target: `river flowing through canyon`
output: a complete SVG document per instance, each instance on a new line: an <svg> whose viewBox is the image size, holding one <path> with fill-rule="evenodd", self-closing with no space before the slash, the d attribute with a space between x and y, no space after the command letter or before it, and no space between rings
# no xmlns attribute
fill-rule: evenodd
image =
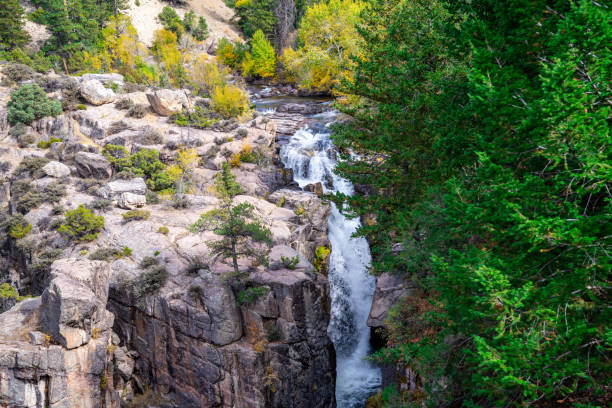
<svg viewBox="0 0 612 408"><path fill-rule="evenodd" d="M331 316L328 332L336 348L337 362L336 398L338 408L362 408L367 398L379 389L381 382L381 370L366 359L371 351L370 342L370 328L366 325L376 281L368 272L367 268L371 260L369 247L365 238L356 238L352 236L361 222L357 219L347 219L332 202L332 210L328 225L328 234L332 247L329 266L329 275L331 302ZM308 120L283 143L280 150L280 157L284 165L293 170L294 179L301 188L309 184L321 182L325 193L340 192L349 195L353 193L353 187L351 183L337 176L333 171L336 164L336 150L330 138L329 125L335 121L337 113L326 104L319 101L319 106L324 105L323 112L306 116ZM270 98L257 101L258 110L265 115L275 115L275 106L281 98ZM291 98L290 103L313 103L307 99Z"/></svg>

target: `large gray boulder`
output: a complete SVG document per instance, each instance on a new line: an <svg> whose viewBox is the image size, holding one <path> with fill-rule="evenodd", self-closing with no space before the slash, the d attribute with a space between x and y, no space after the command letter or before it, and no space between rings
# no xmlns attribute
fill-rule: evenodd
<svg viewBox="0 0 612 408"><path fill-rule="evenodd" d="M86 178L90 177L98 179L107 179L111 177L112 173L112 167L110 162L103 156L99 154L86 152L78 152L75 156L75 162L79 175Z"/></svg>
<svg viewBox="0 0 612 408"><path fill-rule="evenodd" d="M160 89L147 94L147 98L153 110L158 114L162 116L167 116L180 111L189 105L185 91L179 90Z"/></svg>
<svg viewBox="0 0 612 408"><path fill-rule="evenodd" d="M144 196L147 188L143 178L138 177L130 180L114 180L99 189L98 193L101 197L118 202L123 194L128 193L139 196ZM140 198L132 200L133 196L124 196L122 201L126 202L136 202Z"/></svg>
<svg viewBox="0 0 612 408"><path fill-rule="evenodd" d="M415 289L414 284L406 281L403 277L389 273L384 273L376 278L376 287L373 296L372 304L367 322L368 327L378 328L385 327L388 311L400 298L414 293Z"/></svg>
<svg viewBox="0 0 612 408"><path fill-rule="evenodd" d="M106 262L72 258L67 258L55 261L52 265L50 276L51 282L41 297L41 322L43 330L65 348L72 349L88 343L93 336L97 336L101 331L107 331L112 327L113 315L106 310L110 276L110 266Z"/></svg>
<svg viewBox="0 0 612 408"><path fill-rule="evenodd" d="M323 106L315 104L293 103L289 103L281 105L277 108L277 112L284 113L291 113L295 114L296 113L300 114L305 115L317 114L323 112Z"/></svg>
<svg viewBox="0 0 612 408"><path fill-rule="evenodd" d="M99 80L95 79L88 80L84 80L80 87L80 91L81 95L85 100L91 104L96 106L104 104L113 102L116 96L114 92L110 89L106 88Z"/></svg>
<svg viewBox="0 0 612 408"><path fill-rule="evenodd" d="M82 75L82 81L95 80L99 81L103 83L112 82L119 84L122 84L124 80L123 75L116 73L105 73L101 74L90 73Z"/></svg>
<svg viewBox="0 0 612 408"><path fill-rule="evenodd" d="M146 204L146 196L143 194L137 194L130 192L123 192L119 197L117 201L118 206L124 209L131 210L142 207Z"/></svg>
<svg viewBox="0 0 612 408"><path fill-rule="evenodd" d="M43 166L41 170L48 176L56 178L63 178L69 176L71 172L69 167L62 163L57 161L52 161Z"/></svg>

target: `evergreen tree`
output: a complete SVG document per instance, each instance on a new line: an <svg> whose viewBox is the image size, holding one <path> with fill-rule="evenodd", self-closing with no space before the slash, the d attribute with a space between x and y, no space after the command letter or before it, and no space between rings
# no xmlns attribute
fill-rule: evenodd
<svg viewBox="0 0 612 408"><path fill-rule="evenodd" d="M162 12L156 17L166 30L174 32L179 39L185 31L185 27L183 26L183 22L173 8L169 6L165 6L162 10Z"/></svg>
<svg viewBox="0 0 612 408"><path fill-rule="evenodd" d="M354 81L344 84L353 104L341 109L355 118L338 127L335 138L342 150L360 154L344 154L337 171L357 184L368 186L366 195L336 198L351 215L371 215L359 233L371 238L374 272L396 272L418 281L424 294L403 299L390 311L388 347L377 355L384 360L408 365L421 376L425 389L424 403L429 406L494 407L552 405L559 399L573 406L603 406L609 398L609 352L612 346L610 295L612 217L610 125L612 19L609 7L593 1L564 2L539 0L534 2L481 0L454 2L373 0L362 15L363 57L358 59ZM406 392L395 396L400 407L424 396Z"/></svg>
<svg viewBox="0 0 612 408"><path fill-rule="evenodd" d="M274 49L270 42L266 38L264 34L260 29L254 35L250 42L250 51L246 53L242 65L243 73L246 75L252 75L264 78L274 76L276 64L276 57Z"/></svg>
<svg viewBox="0 0 612 408"><path fill-rule="evenodd" d="M199 41L203 41L207 39L209 34L208 27L205 19L201 16L200 15L197 25L193 28L192 33L193 36Z"/></svg>
<svg viewBox="0 0 612 408"><path fill-rule="evenodd" d="M127 7L126 0L34 0L34 4L44 10L42 17L43 22L48 28L52 35L45 45L47 51L58 52L64 56L68 56L75 52L88 48L97 47L102 35L104 25L115 13L115 6L119 12Z"/></svg>
<svg viewBox="0 0 612 408"><path fill-rule="evenodd" d="M10 99L7 105L8 109L7 116L8 123L14 124L21 123L28 124L37 119L47 116L56 116L62 113L62 107L60 102L55 100L50 100L42 88L37 84L26 84L11 93Z"/></svg>
<svg viewBox="0 0 612 408"><path fill-rule="evenodd" d="M239 18L237 24L247 38L253 37L257 30L263 31L267 36L273 36L277 20L273 10L275 6L275 0L240 0L235 3L236 14Z"/></svg>
<svg viewBox="0 0 612 408"><path fill-rule="evenodd" d="M209 211L201 216L199 220L191 226L191 231L211 230L223 238L219 240L207 242L213 256L219 256L223 259L231 258L235 277L242 276L238 263L238 258L242 257L251 258L255 263L267 265L269 249L272 242L272 232L259 221L255 219L254 206L249 203L234 204L234 198L244 191L236 181L236 177L232 174L229 163L224 163L222 171L218 173L215 179L216 190L221 200L220 208Z"/></svg>
<svg viewBox="0 0 612 408"><path fill-rule="evenodd" d="M6 0L0 8L0 47L10 49L25 45L29 40L29 35L24 30L24 10L19 4L18 0Z"/></svg>

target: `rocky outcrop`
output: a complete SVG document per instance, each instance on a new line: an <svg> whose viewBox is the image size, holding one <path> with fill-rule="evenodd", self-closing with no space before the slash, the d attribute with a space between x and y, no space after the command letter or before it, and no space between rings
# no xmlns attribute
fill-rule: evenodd
<svg viewBox="0 0 612 408"><path fill-rule="evenodd" d="M89 342L96 333L109 332L113 322L113 315L106 310L110 273L109 265L104 262L69 258L58 260L53 263L50 276L51 280L49 285L41 297L41 324L43 331L49 334L58 343L67 349L73 349Z"/></svg>
<svg viewBox="0 0 612 408"><path fill-rule="evenodd" d="M32 130L38 138L62 137L62 142L53 143L48 150L16 147L13 138L1 140L0 161L6 162L5 191L0 192L1 202L16 201L26 176L33 191L48 194L49 201L32 194L24 218L32 226L27 236L17 242L7 239L11 247L5 250L10 278L0 277L20 290L20 294L42 294L40 298L22 301L0 316L0 408L11 407L115 408L130 401L137 394L152 395L168 407L335 407L335 353L327 333L329 306L327 277L315 273L311 264L315 247L329 245L326 233L330 207L315 194L292 189L292 173L274 165L276 121L255 115L246 122L226 121L214 129L185 129L159 116L184 108L188 101L183 91L149 90L145 93L122 94L124 98L141 101L146 96L157 113L135 119L109 102L32 123ZM242 163L232 170L245 192L234 199L239 203L249 203L274 236L269 268L240 260L241 269L249 272L248 282L227 281L230 265L211 258L207 242L219 238L211 231L194 234L189 228L203 213L219 207L219 200L212 192L214 178L227 157L236 156L247 144L257 156L257 163ZM144 179L113 180L112 165L98 152L106 143L120 144L133 153L146 147L157 149L162 163L174 164L178 147L193 147L199 159L190 173L189 194L179 203L166 196L150 194ZM56 230L63 221L62 211L84 205L104 218L104 227L92 242L76 242ZM45 157L52 161L16 178L12 173L25 156ZM152 264L168 273L157 289L145 291L142 285ZM124 218L126 209L144 208L143 217ZM119 82L114 79L91 76L79 81ZM287 122L303 115L286 113ZM252 288L258 288L258 296L250 297Z"/></svg>
<svg viewBox="0 0 612 408"><path fill-rule="evenodd" d="M162 116L168 116L173 113L181 111L183 108L188 106L188 100L185 91L179 90L160 89L147 94L148 101L155 112Z"/></svg>
<svg viewBox="0 0 612 408"><path fill-rule="evenodd" d="M306 115L310 115L315 114L322 113L324 109L320 104L310 103L312 104L299 103L301 104L293 103L290 103L281 105L277 108L277 112L282 113L288 113Z"/></svg>
<svg viewBox="0 0 612 408"><path fill-rule="evenodd" d="M116 73L103 73L99 74L93 73L86 73L81 76L81 80L83 81L96 80L104 84L110 83L114 83L118 85L122 85L124 81L123 75Z"/></svg>
<svg viewBox="0 0 612 408"><path fill-rule="evenodd" d="M69 167L62 163L56 161L52 161L43 166L41 170L48 176L56 178L63 178L69 176L71 172Z"/></svg>
<svg viewBox="0 0 612 408"><path fill-rule="evenodd" d="M275 407L334 407L334 350L326 332L328 319L326 311L328 305L326 281L322 278L316 280L306 272L312 267L305 262L294 270L282 269L252 276L253 283L268 288L268 293L250 305L237 306L235 293L222 279L222 270L202 271L192 281L189 293L182 290L167 292L147 301L145 308L136 307L129 291L119 285L112 287L110 307L117 317L116 330L128 346L141 356L136 362L138 372L147 374L146 380L155 385L160 392L173 395L173 400L177 407L234 407L238 408Z"/></svg>
<svg viewBox="0 0 612 408"><path fill-rule="evenodd" d="M113 90L105 87L99 80L95 79L86 79L81 83L80 90L81 96L89 103L95 106L113 102L115 100L116 96Z"/></svg>
<svg viewBox="0 0 612 408"><path fill-rule="evenodd" d="M99 154L86 152L77 152L74 158L77 170L80 176L85 178L108 179L112 176L112 170L111 163L103 156Z"/></svg>
<svg viewBox="0 0 612 408"><path fill-rule="evenodd" d="M102 197L113 201L116 203L121 202L125 205L131 203L135 204L143 200L139 197L144 197L147 189L147 186L142 178L138 177L130 180L115 180L108 183L99 189L98 194Z"/></svg>
<svg viewBox="0 0 612 408"><path fill-rule="evenodd" d="M111 327L113 323L113 315L105 309L110 273L108 264L70 258L54 262L51 283L40 298L27 299L0 316L0 407L23 408L95 408L103 406L111 408L120 406L106 379L108 365L107 350L111 343Z"/></svg>
<svg viewBox="0 0 612 408"><path fill-rule="evenodd" d="M383 328L386 324L385 322L389 308L398 300L404 296L408 296L414 293L416 287L413 283L409 283L401 276L388 273L384 273L376 278L376 287L373 296L372 304L367 322L368 326L374 328Z"/></svg>

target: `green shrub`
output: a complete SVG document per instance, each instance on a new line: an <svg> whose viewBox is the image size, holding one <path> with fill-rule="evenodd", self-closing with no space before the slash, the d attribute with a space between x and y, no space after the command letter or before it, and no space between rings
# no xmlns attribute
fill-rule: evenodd
<svg viewBox="0 0 612 408"><path fill-rule="evenodd" d="M83 104L78 104L77 107L78 110L87 110L87 106Z"/></svg>
<svg viewBox="0 0 612 408"><path fill-rule="evenodd" d="M294 270L299 262L300 262L300 258L297 255L293 257L289 257L281 256L281 260L284 266L289 269Z"/></svg>
<svg viewBox="0 0 612 408"><path fill-rule="evenodd" d="M196 22L196 18L195 13L191 10L184 14L184 17L182 21L182 25L183 25L186 31L191 33L195 26Z"/></svg>
<svg viewBox="0 0 612 408"><path fill-rule="evenodd" d="M51 148L49 147L54 143L59 142L63 142L63 140L59 138L55 137L52 137L48 140L42 140L38 142L37 147L43 149Z"/></svg>
<svg viewBox="0 0 612 408"><path fill-rule="evenodd" d="M12 92L8 105L8 113L7 118L10 124L20 123L28 124L37 119L47 116L56 116L62 113L61 102L50 100L40 86L36 84L25 84L18 89Z"/></svg>
<svg viewBox="0 0 612 408"><path fill-rule="evenodd" d="M122 98L115 103L115 108L122 110L128 110L134 106L133 102L128 98Z"/></svg>
<svg viewBox="0 0 612 408"><path fill-rule="evenodd" d="M168 235L169 231L168 227L164 226L160 226L157 232L164 235Z"/></svg>
<svg viewBox="0 0 612 408"><path fill-rule="evenodd" d="M162 144L163 142L163 138L160 132L155 129L151 128L147 128L141 136L139 137L138 142L145 145L149 145Z"/></svg>
<svg viewBox="0 0 612 408"><path fill-rule="evenodd" d="M139 306L143 307L145 298L156 293L166 284L168 277L168 273L165 267L161 266L157 266L149 269L141 273L139 277L135 281L133 287L135 297Z"/></svg>
<svg viewBox="0 0 612 408"><path fill-rule="evenodd" d="M241 43L233 43L226 38L222 38L219 42L217 49L217 55L221 62L225 65L234 68L239 68L246 53L246 46Z"/></svg>
<svg viewBox="0 0 612 408"><path fill-rule="evenodd" d="M112 91L116 93L119 89L119 85L115 82L114 81L110 81L104 84L104 85L107 89L111 89Z"/></svg>
<svg viewBox="0 0 612 408"><path fill-rule="evenodd" d="M142 104L138 104L133 106L128 110L127 115L129 117L139 118L137 119L143 118L146 114L148 110L147 106Z"/></svg>
<svg viewBox="0 0 612 408"><path fill-rule="evenodd" d="M149 218L150 216L150 212L146 210L130 210L122 214L122 216L125 222L128 222L140 220L145 220Z"/></svg>
<svg viewBox="0 0 612 408"><path fill-rule="evenodd" d="M186 269L186 273L190 275L196 275L200 270L204 270L209 269L210 266L209 263L199 256L193 256L189 258L189 263Z"/></svg>
<svg viewBox="0 0 612 408"><path fill-rule="evenodd" d="M26 224L19 223L14 225L13 225L10 230L9 235L10 237L15 239L19 239L23 238L30 233L32 229L32 225L28 223Z"/></svg>
<svg viewBox="0 0 612 408"><path fill-rule="evenodd" d="M63 223L64 222L60 219L53 219L50 224L49 227L50 230L57 230Z"/></svg>
<svg viewBox="0 0 612 408"><path fill-rule="evenodd" d="M162 11L157 17L157 18L164 28L175 33L179 40L181 36L184 33L185 29L183 22L173 8L169 6L165 6Z"/></svg>
<svg viewBox="0 0 612 408"><path fill-rule="evenodd" d="M91 241L95 239L100 231L104 226L104 216L97 216L90 210L81 205L76 209L67 211L65 215L65 220L58 230L61 234L73 240L80 241Z"/></svg>
<svg viewBox="0 0 612 408"><path fill-rule="evenodd" d="M110 161L114 168L115 172L130 171L135 177L145 177L148 187L152 190L158 191L173 188L175 182L169 176L166 171L166 165L159 160L159 152L154 149L142 149L131 156L126 148L122 146L107 144L102 151L103 155Z"/></svg>
<svg viewBox="0 0 612 408"><path fill-rule="evenodd" d="M5 246L10 238L11 238L10 233L16 225L20 225L24 228L27 228L28 222L24 217L20 214L11 215L4 211L0 211L0 247Z"/></svg>
<svg viewBox="0 0 612 408"><path fill-rule="evenodd" d="M38 171L51 160L43 157L32 156L23 159L18 166L15 171L15 176L30 175L28 176L36 178Z"/></svg>
<svg viewBox="0 0 612 408"><path fill-rule="evenodd" d="M284 340L283 339L283 334L280 327L277 323L272 323L267 329L267 340L271 342L280 341Z"/></svg>
<svg viewBox="0 0 612 408"><path fill-rule="evenodd" d="M157 265L158 265L159 261L156 257L148 256L143 258L140 264L141 268L146 269L152 266Z"/></svg>
<svg viewBox="0 0 612 408"><path fill-rule="evenodd" d="M24 214L44 203L44 202L55 203L59 202L66 192L65 185L58 182L51 183L42 189L34 188L33 187L30 179L21 179L23 180L18 180L13 183L11 190L16 211Z"/></svg>
<svg viewBox="0 0 612 408"><path fill-rule="evenodd" d="M20 296L18 292L13 286L8 283L3 283L1 284L0 285L0 300L4 300L13 299L18 302L22 301L27 297L25 296ZM0 310L0 313L5 311L4 310Z"/></svg>
<svg viewBox="0 0 612 408"><path fill-rule="evenodd" d="M318 273L327 274L328 266L328 258L331 251L328 247L324 246L320 246L315 249L315 255L313 265Z"/></svg>
<svg viewBox="0 0 612 408"><path fill-rule="evenodd" d="M203 297L204 293L203 288L199 286L195 285L191 285L189 288L188 293L189 297L194 301L197 301Z"/></svg>
<svg viewBox="0 0 612 408"><path fill-rule="evenodd" d="M219 120L219 115L209 109L202 108L201 106L197 106L190 110L185 109L179 112L173 113L169 118L169 122L174 123L179 126L186 127L192 127L200 129L209 128Z"/></svg>
<svg viewBox="0 0 612 408"><path fill-rule="evenodd" d="M88 203L88 208L100 211L105 211L109 210L112 206L112 201L107 199L96 199L89 204Z"/></svg>
<svg viewBox="0 0 612 408"><path fill-rule="evenodd" d="M64 212L64 207L61 205L54 205L52 209L52 213L55 215L63 214Z"/></svg>
<svg viewBox="0 0 612 408"><path fill-rule="evenodd" d="M122 249L107 247L97 249L94 253L90 254L89 259L93 260L97 260L106 261L113 259L118 259L122 257L130 257L132 250L127 246Z"/></svg>
<svg viewBox="0 0 612 408"><path fill-rule="evenodd" d="M269 288L265 286L257 286L255 287L251 287L246 289L239 292L237 298L237 304L240 306L252 303L260 297L265 295L269 292Z"/></svg>

